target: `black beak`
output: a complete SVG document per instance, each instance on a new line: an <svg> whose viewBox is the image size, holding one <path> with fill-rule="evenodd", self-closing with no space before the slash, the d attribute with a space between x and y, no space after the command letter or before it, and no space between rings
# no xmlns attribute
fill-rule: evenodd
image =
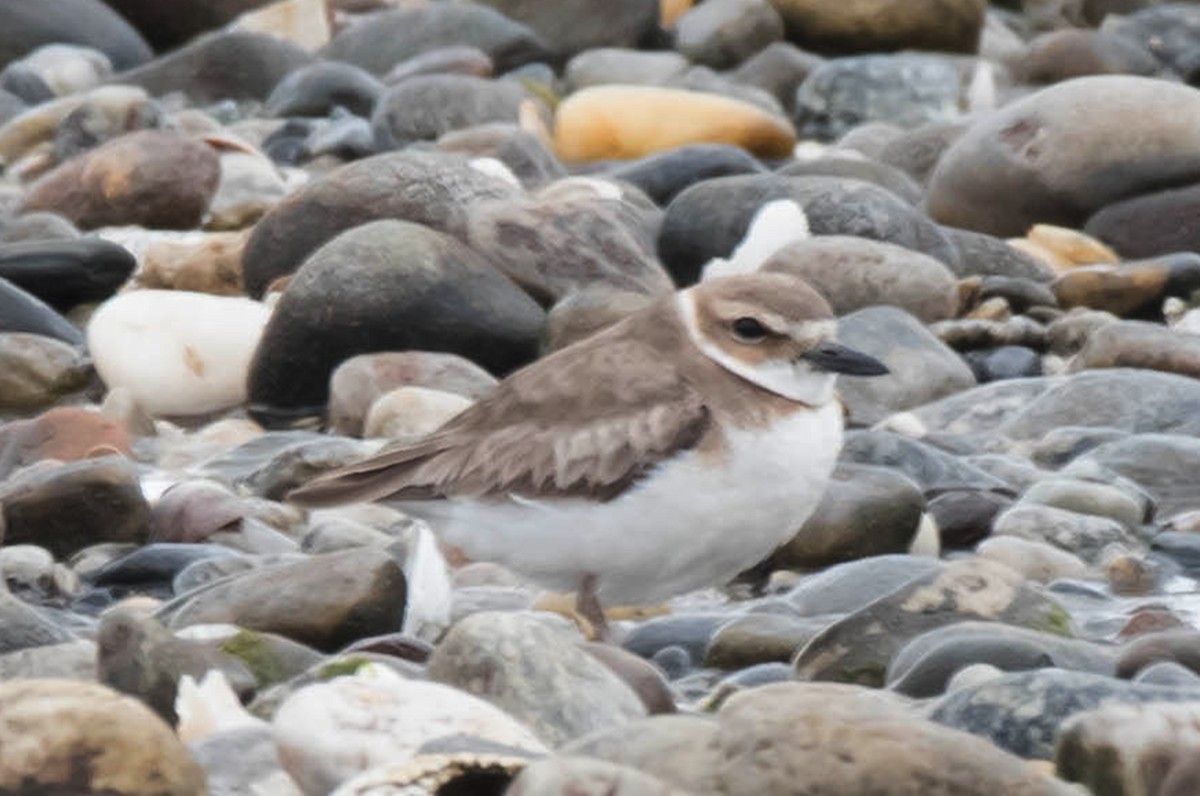
<svg viewBox="0 0 1200 796"><path fill-rule="evenodd" d="M882 362L863 353L831 341L826 341L800 356L818 369L851 376L877 376L889 374L889 370Z"/></svg>

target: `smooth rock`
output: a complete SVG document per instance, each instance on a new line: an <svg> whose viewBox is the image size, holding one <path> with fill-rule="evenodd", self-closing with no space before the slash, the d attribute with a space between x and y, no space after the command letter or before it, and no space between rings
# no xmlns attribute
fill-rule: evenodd
<svg viewBox="0 0 1200 796"><path fill-rule="evenodd" d="M30 334L5 332L0 334L0 411L9 410L28 411L46 408L66 396L84 390L91 378L91 364L80 350L53 338Z"/></svg>
<svg viewBox="0 0 1200 796"><path fill-rule="evenodd" d="M111 420L100 413L80 407L55 407L34 418L11 422L0 427L0 477L6 477L15 470L45 459L63 462L87 459L114 454L130 455L133 442L128 428L122 422Z"/></svg>
<svg viewBox="0 0 1200 796"><path fill-rule="evenodd" d="M1046 33L1034 38L1022 52L1007 61L1014 78L1023 83L1046 85L1089 75L1114 74L1126 74L1156 77L1163 69L1163 64L1145 47L1130 38L1101 30L1086 30L1069 28Z"/></svg>
<svg viewBox="0 0 1200 796"><path fill-rule="evenodd" d="M514 198L519 192L510 182L483 173L456 156L420 152L386 153L347 165L303 187L273 208L253 230L244 250L243 267L246 290L253 297L261 297L269 284L278 278L292 273L321 245L350 228L376 220L390 218L413 221L456 236L464 232L468 205L477 200Z"/></svg>
<svg viewBox="0 0 1200 796"><path fill-rule="evenodd" d="M554 138L557 154L565 161L586 161L637 158L691 144L724 143L740 146L757 156L778 158L790 155L796 137L789 123L746 102L710 94L647 86L599 86L576 92L558 106L555 118ZM668 117L678 123L663 124Z"/></svg>
<svg viewBox="0 0 1200 796"><path fill-rule="evenodd" d="M693 62L717 69L725 69L735 67L767 46L783 38L784 30L782 20L768 0L711 0L693 8L676 20L674 27L674 49Z"/></svg>
<svg viewBox="0 0 1200 796"><path fill-rule="evenodd" d="M783 597L801 616L817 617L825 615L844 614L858 610L877 599L891 593L905 584L943 568L945 564L935 559L905 555L884 555L836 565L804 578Z"/></svg>
<svg viewBox="0 0 1200 796"><path fill-rule="evenodd" d="M65 311L79 304L104 300L111 296L131 275L136 265L134 257L124 248L100 239L82 238L74 240L31 241L0 244L0 277L9 281L60 311Z"/></svg>
<svg viewBox="0 0 1200 796"><path fill-rule="evenodd" d="M501 375L532 359L545 316L533 301L471 250L451 238L421 225L400 221L378 221L358 227L335 238L312 255L288 285L265 331L251 367L248 385L250 401L264 411L318 408L327 401L330 375L338 365L353 355L386 350L424 350L460 354Z"/></svg>
<svg viewBox="0 0 1200 796"><path fill-rule="evenodd" d="M1003 346L996 348L969 352L964 356L979 383L987 383L1004 380L1034 377L1043 375L1043 367L1040 354L1033 349L1021 346Z"/></svg>
<svg viewBox="0 0 1200 796"><path fill-rule="evenodd" d="M1105 326L1090 337L1072 364L1074 370L1088 370L1102 368L1136 368L1163 371L1200 379L1200 334L1181 333L1160 325L1135 321L1123 321Z"/></svg>
<svg viewBox="0 0 1200 796"><path fill-rule="evenodd" d="M1018 505L1036 505L1049 506L1082 514L1110 518L1129 528L1135 528L1152 518L1153 506L1118 485L1067 477L1048 477L1029 487L1022 495Z"/></svg>
<svg viewBox="0 0 1200 796"><path fill-rule="evenodd" d="M1136 684L1096 674L1049 669L1035 672L1008 674L981 685L948 694L936 703L930 715L934 721L987 738L1003 749L1026 758L1053 759L1055 739L1066 721L1074 715L1100 707L1161 702L1186 702L1200 699L1200 693L1194 689Z"/></svg>
<svg viewBox="0 0 1200 796"><path fill-rule="evenodd" d="M52 679L0 681L0 709L4 716L0 731L5 753L0 769L0 787L13 793L34 792L112 793L133 796L200 796L208 792L203 773L171 728L137 701L96 684Z"/></svg>
<svg viewBox="0 0 1200 796"><path fill-rule="evenodd" d="M135 69L120 73L121 83L142 87L155 97L180 92L196 104L215 103L227 100L265 100L282 79L295 70L312 63L312 56L299 46L270 35L238 31L218 31L201 36Z"/></svg>
<svg viewBox="0 0 1200 796"><path fill-rule="evenodd" d="M988 619L1028 628L1063 633L1069 630L1070 617L1058 603L1005 566L982 559L955 561L943 570L917 579L828 627L799 652L793 664L800 679L858 683L878 687L884 683L886 667L905 642L933 629L968 619Z"/></svg>
<svg viewBox="0 0 1200 796"><path fill-rule="evenodd" d="M1163 63L1176 71L1190 83L1194 82L1197 65L1195 61L1196 28L1200 23L1195 10L1189 3L1165 3L1157 8L1158 4L1134 3L1121 6L1119 1L1110 18L1104 18L1104 10L1092 10L1091 19L1098 21L1104 19L1104 30L1118 36L1141 44ZM1103 7L1105 3L1094 3ZM1126 15L1121 12L1133 12Z"/></svg>
<svg viewBox="0 0 1200 796"><path fill-rule="evenodd" d="M36 241L62 241L73 240L83 237L78 229L63 217L55 213L35 212L0 221L0 241L7 243L20 243Z"/></svg>
<svg viewBox="0 0 1200 796"><path fill-rule="evenodd" d="M1054 507L1019 503L996 518L993 527L993 536L1014 536L1031 541L1047 542L1062 550L1075 554L1090 564L1098 563L1104 548L1111 544L1119 544L1130 550L1137 549L1137 539L1121 524L1106 517L1089 515Z"/></svg>
<svg viewBox="0 0 1200 796"><path fill-rule="evenodd" d="M550 142L522 129L517 124L491 123L448 133L437 140L437 147L440 151L459 154L475 158L489 158L497 160L528 189L533 189L567 176L564 168L550 150Z"/></svg>
<svg viewBox="0 0 1200 796"><path fill-rule="evenodd" d="M926 494L931 496L954 490L972 489L1010 493L1012 489L1007 482L972 464L964 458L950 454L929 444L885 431L852 431L846 434L841 455L842 461L893 468L903 473L919 485Z"/></svg>
<svg viewBox="0 0 1200 796"><path fill-rule="evenodd" d="M140 406L152 414L193 415L236 406L246 399L246 380L250 362L271 312L265 305L244 298L222 297L179 291L142 291L125 293L105 303L93 315L88 327L89 347L101 378L109 388L126 387ZM147 338L146 329L155 329L155 335Z"/></svg>
<svg viewBox="0 0 1200 796"><path fill-rule="evenodd" d="M48 644L0 654L0 682L10 680L44 678L64 680L95 681L96 644L82 640Z"/></svg>
<svg viewBox="0 0 1200 796"><path fill-rule="evenodd" d="M976 663L986 663L1005 671L1021 671L1051 667L1109 675L1113 674L1115 651L1091 642L1064 638L1058 635L1010 626L1001 623L967 621L936 629L912 639L892 659L887 672L887 688L914 698L936 697L945 692L950 681L958 671Z"/></svg>
<svg viewBox="0 0 1200 796"><path fill-rule="evenodd" d="M402 148L415 142L434 140L447 133L474 126L496 122L516 122L527 95L521 86L510 82L494 81L467 75L425 75L410 78L388 89L380 96L372 117L372 126L376 147L380 151Z"/></svg>
<svg viewBox="0 0 1200 796"><path fill-rule="evenodd" d="M1089 574L1088 566L1076 555L1045 542L1027 539L1017 536L1006 535L990 537L982 541L975 551L979 557L999 562L1020 573L1029 580L1045 584L1064 579L1083 579Z"/></svg>
<svg viewBox="0 0 1200 796"><path fill-rule="evenodd" d="M0 489L0 509L5 527L4 542L8 544L34 544L44 547L61 559L91 544L108 541L141 543L146 539L150 510L142 494L135 469L123 456L106 458L26 469L18 476L9 478Z"/></svg>
<svg viewBox="0 0 1200 796"><path fill-rule="evenodd" d="M1200 508L1200 500L1194 492L1194 483L1189 475L1200 462L1200 442L1193 437L1168 434L1140 434L1099 444L1082 456L1078 467L1094 464L1106 471L1130 479L1147 492L1157 506L1159 516L1166 517ZM1069 465L1064 472L1069 475L1073 469Z"/></svg>
<svg viewBox="0 0 1200 796"><path fill-rule="evenodd" d="M1194 673L1200 672L1200 634L1191 628L1144 633L1138 636L1122 649L1116 662L1115 675L1124 679L1133 679L1147 667L1160 662L1171 662L1184 666Z"/></svg>
<svg viewBox="0 0 1200 796"><path fill-rule="evenodd" d="M797 160L776 170L777 174L788 176L825 176L855 179L876 184L914 205L919 205L925 191L910 176L891 166L873 160L836 154Z"/></svg>
<svg viewBox="0 0 1200 796"><path fill-rule="evenodd" d="M666 785L663 781L634 769L584 757L553 756L532 763L517 776L505 791L510 796L557 796L568 793L580 796L683 796L684 792Z"/></svg>
<svg viewBox="0 0 1200 796"><path fill-rule="evenodd" d="M925 500L918 486L902 475L888 469L842 463L836 470L817 508L793 538L782 545L772 554L770 561L774 568L816 569L850 560L906 552L916 533L925 507Z"/></svg>
<svg viewBox="0 0 1200 796"><path fill-rule="evenodd" d="M803 619L786 614L751 613L735 619L722 626L712 638L705 652L704 665L730 671L770 662L788 663L795 654L829 623L824 619Z"/></svg>
<svg viewBox="0 0 1200 796"><path fill-rule="evenodd" d="M1002 239L981 233L944 226L943 230L960 253L959 267L950 266L959 277L968 277L973 275L1006 277L1031 280L1038 283L1046 283L1054 279L1055 273L1049 266L1012 246Z"/></svg>
<svg viewBox="0 0 1200 796"><path fill-rule="evenodd" d="M949 3L924 0L909 3L902 9L885 0L878 0L849 4L828 0L771 0L785 22L788 39L800 46L818 51L851 52L900 50L905 49L975 53L983 24L985 4L974 0L955 0Z"/></svg>
<svg viewBox="0 0 1200 796"><path fill-rule="evenodd" d="M479 48L469 45L450 45L413 56L400 62L384 76L383 81L388 86L394 85L414 76L430 74L461 74L484 78L492 77L495 73L495 66L490 56Z"/></svg>
<svg viewBox="0 0 1200 796"><path fill-rule="evenodd" d="M392 439L414 440L432 433L456 415L472 405L472 401L456 394L422 387L404 386L383 395L372 404L364 422L363 437L384 437Z"/></svg>
<svg viewBox="0 0 1200 796"><path fill-rule="evenodd" d="M351 63L377 75L387 74L394 66L414 56L449 46L466 45L476 47L492 58L497 71L502 73L526 63L548 59L550 53L543 41L528 27L490 8L477 4L437 3L406 8L400 7L363 15L336 34L322 54L330 60Z"/></svg>
<svg viewBox="0 0 1200 796"><path fill-rule="evenodd" d="M170 612L167 618L170 628L182 628L192 624L228 623L249 629L274 633L324 651L331 651L359 638L400 630L405 610L405 580L400 565L384 551L367 548L312 557L304 561L249 572L197 593Z"/></svg>
<svg viewBox="0 0 1200 796"><path fill-rule="evenodd" d="M482 697L527 724L543 739L555 746L587 733L618 726L645 715L645 707L631 689L606 667L579 647L571 630L553 627L535 615L518 613L480 613L457 622L435 650L428 667L431 678Z"/></svg>
<svg viewBox="0 0 1200 796"><path fill-rule="evenodd" d="M758 270L769 272L778 271L799 277L817 289L829 302L835 314L841 316L875 305L889 305L899 307L927 323L952 317L958 309L958 290L953 274L941 263L933 258L893 244L846 236L824 235L788 245L767 259Z"/></svg>
<svg viewBox="0 0 1200 796"><path fill-rule="evenodd" d="M417 387L449 392L473 399L482 398L496 383L496 379L474 363L456 355L431 352L385 352L351 357L336 368L330 378L329 424L336 433L360 437L368 410L379 397L401 387Z"/></svg>
<svg viewBox="0 0 1200 796"><path fill-rule="evenodd" d="M690 66L688 59L679 53L663 51L645 51L632 49L604 47L585 50L571 58L566 64L563 77L567 87L573 92L589 87L605 85L665 85L685 74Z"/></svg>
<svg viewBox="0 0 1200 796"><path fill-rule="evenodd" d="M877 422L891 413L920 406L972 387L976 381L967 364L954 352L939 341L908 313L893 307L877 306L859 310L838 320L838 337L844 343L880 359L891 369L888 375L869 380L841 380L839 390L852 423L867 425Z"/></svg>
<svg viewBox="0 0 1200 796"><path fill-rule="evenodd" d="M929 514L936 523L942 546L950 548L969 548L989 535L994 518L1013 502L1008 496L991 491L962 489L943 492L930 500L927 507Z"/></svg>
<svg viewBox="0 0 1200 796"><path fill-rule="evenodd" d="M83 333L65 318L40 300L5 279L0 278L0 333L24 333L42 336L58 340L68 344L82 346L84 340Z"/></svg>
<svg viewBox="0 0 1200 796"><path fill-rule="evenodd" d="M152 290L172 290L223 296L243 296L241 264L245 235L237 232L200 233L199 239L174 242L169 240L151 244L142 254L140 268L137 275L137 285Z"/></svg>
<svg viewBox="0 0 1200 796"><path fill-rule="evenodd" d="M30 101L35 102L55 96L64 96L93 88L112 75L113 67L107 55L92 47L55 43L41 46L20 60L8 64L0 74L0 84L11 84L14 71L18 70L36 79L51 92L50 96L40 98L28 97Z"/></svg>
<svg viewBox="0 0 1200 796"><path fill-rule="evenodd" d="M38 180L27 192L21 206L22 211L50 210L62 214L83 230L110 225L137 224L148 227L188 229L198 225L216 189L219 173L218 158L211 148L202 143L173 132L145 131L123 136L63 164Z"/></svg>
<svg viewBox="0 0 1200 796"><path fill-rule="evenodd" d="M294 70L274 87L264 103L264 112L275 117L305 116L326 117L336 107L342 107L359 116L369 117L385 87L379 80L361 68L349 64L332 61L316 63Z"/></svg>
<svg viewBox="0 0 1200 796"><path fill-rule="evenodd" d="M1129 369L1112 369L1077 374L1056 383L1000 425L999 430L1013 439L1024 440L1038 439L1055 428L1069 425L1114 428L1136 433L1169 433L1200 437L1200 386L1196 380L1177 375Z"/></svg>
<svg viewBox="0 0 1200 796"><path fill-rule="evenodd" d="M93 48L104 53L117 69L126 69L150 59L153 54L143 39L123 18L105 3L94 0L63 0L59 2L32 5L20 4L5 7L0 22L0 66L16 60L45 44L68 43Z"/></svg>
<svg viewBox="0 0 1200 796"><path fill-rule="evenodd" d="M1200 158L1193 155L1197 145L1196 118L1200 118L1200 91L1165 81L1130 76L1099 76L1065 81L1023 98L979 119L942 157L929 185L929 213L941 223L1001 236L1023 235L1036 222L1078 227L1097 209L1128 196L1174 185L1200 176ZM1021 203L996 203L997 196L1022 196ZM1075 123L1079 112L1087 112L1090 123L1082 126Z"/></svg>
<svg viewBox="0 0 1200 796"><path fill-rule="evenodd" d="M535 0L484 0L483 5L490 6L509 18L529 26L558 55L568 55L592 48L608 46L634 46L655 30L659 19L659 4L653 0L616 0L601 5L584 0L564 0L549 7Z"/></svg>
<svg viewBox="0 0 1200 796"><path fill-rule="evenodd" d="M911 205L882 188L858 180L829 177L781 177L773 174L734 176L705 180L679 193L668 207L658 245L659 257L681 286L695 282L702 267L714 258L727 258L744 238L756 214L766 203L787 198L799 205L814 236L851 235L898 245L932 256L944 264L955 262L958 255L947 236Z"/></svg>
<svg viewBox="0 0 1200 796"><path fill-rule="evenodd" d="M665 206L684 189L703 180L726 176L765 172L763 165L741 148L727 144L697 144L684 146L620 165L608 172L610 177L635 185L661 206Z"/></svg>

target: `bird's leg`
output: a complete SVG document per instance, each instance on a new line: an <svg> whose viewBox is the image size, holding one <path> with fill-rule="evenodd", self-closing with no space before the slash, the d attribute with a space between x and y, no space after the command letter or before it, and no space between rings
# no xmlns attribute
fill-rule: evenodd
<svg viewBox="0 0 1200 796"><path fill-rule="evenodd" d="M596 595L597 579L596 575L588 573L581 578L576 597L575 613L591 625L591 640L602 642L607 642L610 638L610 630L603 610Z"/></svg>

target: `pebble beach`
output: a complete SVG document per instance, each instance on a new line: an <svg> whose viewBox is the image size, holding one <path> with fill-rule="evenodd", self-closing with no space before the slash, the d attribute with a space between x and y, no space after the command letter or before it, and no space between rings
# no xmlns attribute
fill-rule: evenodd
<svg viewBox="0 0 1200 796"><path fill-rule="evenodd" d="M1200 791L1200 2L1104 0L45 0L0 4L0 790L15 796L583 796L1189 796ZM760 270L805 280L833 309L839 341L886 364L888 376L838 379L845 438L825 496L788 541L736 579L652 605L605 603L612 637L597 641L567 595L549 592L496 561L473 561L399 504L363 503L304 510L286 495L325 473L429 436L517 371L709 277Z"/></svg>

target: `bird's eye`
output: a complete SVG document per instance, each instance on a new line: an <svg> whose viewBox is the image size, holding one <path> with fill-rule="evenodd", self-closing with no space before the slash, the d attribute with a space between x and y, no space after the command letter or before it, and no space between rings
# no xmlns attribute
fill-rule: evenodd
<svg viewBox="0 0 1200 796"><path fill-rule="evenodd" d="M758 342L764 339L767 335L768 331L757 319L750 317L742 317L734 321L732 327L735 336L744 342Z"/></svg>

